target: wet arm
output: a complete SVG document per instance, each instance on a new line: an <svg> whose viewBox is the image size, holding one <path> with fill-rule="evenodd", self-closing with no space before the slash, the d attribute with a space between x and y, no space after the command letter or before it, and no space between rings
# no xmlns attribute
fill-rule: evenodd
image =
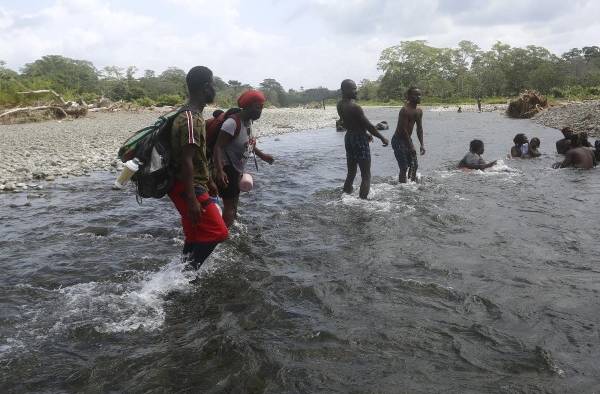
<svg viewBox="0 0 600 394"><path fill-rule="evenodd" d="M417 136L421 147L424 147L423 134L422 120L423 114L421 110L420 109L416 117L417 132Z"/></svg>
<svg viewBox="0 0 600 394"><path fill-rule="evenodd" d="M360 106L356 105L355 108L356 114L360 120L364 128L365 129L372 135L378 138L383 141L387 140L385 138L366 117L364 113L364 112Z"/></svg>
<svg viewBox="0 0 600 394"><path fill-rule="evenodd" d="M255 145L254 147L254 151L257 156L262 160L270 164L274 163L273 162L273 157L269 154L265 153L261 150Z"/></svg>

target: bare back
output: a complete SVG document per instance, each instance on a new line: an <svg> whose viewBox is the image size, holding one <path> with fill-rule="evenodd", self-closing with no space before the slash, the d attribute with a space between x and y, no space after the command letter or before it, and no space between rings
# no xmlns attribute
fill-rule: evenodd
<svg viewBox="0 0 600 394"><path fill-rule="evenodd" d="M571 149L567 152L565 162L563 162L563 166L572 166L576 168L587 169L593 168L594 164L594 153L591 149L584 147L579 147Z"/></svg>

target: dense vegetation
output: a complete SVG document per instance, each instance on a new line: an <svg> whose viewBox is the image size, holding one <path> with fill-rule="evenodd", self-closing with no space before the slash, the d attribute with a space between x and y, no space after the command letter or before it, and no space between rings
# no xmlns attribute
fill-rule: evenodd
<svg viewBox="0 0 600 394"><path fill-rule="evenodd" d="M517 48L498 42L489 51L484 51L470 41L461 41L456 48L438 48L430 46L424 41L403 41L399 45L384 49L377 64L382 74L376 81L364 80L360 82L359 97L363 101L377 103L397 103L402 101L405 90L412 85L422 88L427 102L463 102L472 100L479 96L489 101L515 95L525 88L535 89L554 98L586 98L600 95L600 48L596 46L575 48L559 56L542 47L532 46ZM132 66L125 69L117 67L105 67L99 70L89 61L71 59L56 55L49 55L25 65L19 73L5 67L5 63L0 60L0 105L5 107L23 104L23 100L32 100L16 93L23 90L52 89L69 99L81 98L90 102L102 96L115 100L133 101L140 105L174 105L182 102L186 95L184 70L172 66L158 75L153 70L145 70L140 78L137 67ZM312 89L286 90L276 79L266 79L257 87L265 92L272 106L294 106L312 104L336 98L339 92L321 87ZM225 81L216 76L218 104L224 107L233 105L237 96L251 86L235 80Z"/></svg>
<svg viewBox="0 0 600 394"><path fill-rule="evenodd" d="M361 84L360 99L388 102L402 100L404 92L409 86L418 86L424 91L425 97L432 101L444 102L461 101L478 97L493 98L514 96L525 89L534 89L556 98L586 98L600 95L600 48L595 46L572 49L559 57L544 48L530 45L524 48L514 47L498 42L488 51L484 51L470 41L461 41L456 48L437 48L430 46L424 41L403 41L398 45L385 49L381 54L377 67L384 73L377 81L362 80Z"/></svg>
<svg viewBox="0 0 600 394"><path fill-rule="evenodd" d="M183 102L186 96L185 71L174 66L157 75L153 70L145 70L142 77L136 77L138 70L133 66L124 69L112 66L98 70L88 61L76 60L56 55L49 55L25 65L20 74L5 67L5 63L0 60L0 105L5 107L17 105L32 98L17 94L20 91L43 89L52 89L68 99L83 99L89 103L103 96L115 101L121 100L134 102L142 106L161 105L175 105ZM271 105L278 106L295 106L318 102L336 97L338 91L332 91L322 87L297 91L291 89L286 92L279 82L274 79L266 79L257 87L265 93ZM223 81L220 77L215 77L218 104L224 107L233 106L240 93L253 87L235 80Z"/></svg>

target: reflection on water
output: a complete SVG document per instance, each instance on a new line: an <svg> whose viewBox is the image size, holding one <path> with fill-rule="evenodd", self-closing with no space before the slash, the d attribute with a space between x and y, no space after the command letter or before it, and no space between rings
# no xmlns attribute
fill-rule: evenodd
<svg viewBox="0 0 600 394"><path fill-rule="evenodd" d="M1 299L0 348L2 391L231 392L565 392L594 392L598 385L600 263L596 239L600 226L596 205L600 184L597 171L553 170L549 166L558 158L550 152L535 161L505 159L515 132L542 138L542 151L551 152L557 131L491 114L424 113L427 155L420 158L421 183L399 185L392 149L372 144L374 181L368 201L340 193L345 173L343 135L331 129L264 139L261 145L276 156L276 164L254 174L255 190L242 198L241 218L230 241L220 246L199 273L184 272L178 256L182 245L178 219L168 200L146 200L140 208L131 193L110 191L111 174L58 182L32 194L0 194ZM485 159L502 159L489 172L454 170L472 138L482 138L486 144ZM396 112L380 108L367 113L375 121L395 122Z"/></svg>

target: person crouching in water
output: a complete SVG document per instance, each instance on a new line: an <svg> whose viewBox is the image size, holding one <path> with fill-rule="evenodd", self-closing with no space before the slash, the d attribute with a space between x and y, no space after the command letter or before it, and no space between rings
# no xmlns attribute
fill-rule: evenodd
<svg viewBox="0 0 600 394"><path fill-rule="evenodd" d="M475 139L470 142L469 152L465 155L463 159L459 162L458 167L462 168L480 170L484 170L493 166L498 162L495 161L488 163L480 156L484 153L484 144L481 140Z"/></svg>
<svg viewBox="0 0 600 394"><path fill-rule="evenodd" d="M274 162L273 157L261 151L256 145L256 141L252 133L252 122L258 120L261 116L264 103L266 99L262 91L250 90L243 93L238 99L238 105L242 111L230 115L221 126L213 153L213 159L220 195L223 200L224 207L223 212L223 218L227 227L231 226L236 218L240 192L240 184L246 163L249 157L253 152L262 160L270 164Z"/></svg>
<svg viewBox="0 0 600 394"><path fill-rule="evenodd" d="M529 144L529 157L531 158L535 158L541 156L541 152L539 150L541 143L540 139L536 137L532 138Z"/></svg>
<svg viewBox="0 0 600 394"><path fill-rule="evenodd" d="M572 138L572 142L575 147L568 150L565 155L565 159L561 162L556 163L551 167L556 168L563 168L572 167L582 169L590 169L596 166L598 157L598 149L600 148L600 144L596 140L596 150L584 145L589 144L587 140L587 135L579 134L575 134Z"/></svg>
<svg viewBox="0 0 600 394"><path fill-rule="evenodd" d="M513 141L515 145L511 149L511 157L526 157L529 153L529 142L527 137L523 133L519 133L514 137Z"/></svg>
<svg viewBox="0 0 600 394"><path fill-rule="evenodd" d="M174 120L171 130L171 143L173 167L175 178L174 185L168 194L173 203L180 214L185 239L183 253L185 260L192 268L197 269L209 256L219 243L227 239L228 231L222 218L218 207L209 196L209 192L216 195L216 187L210 177L206 149L206 139L205 122L202 116L202 112L205 105L214 101L215 91L212 70L202 66L196 66L189 71L186 77L189 100L180 113Z"/></svg>

